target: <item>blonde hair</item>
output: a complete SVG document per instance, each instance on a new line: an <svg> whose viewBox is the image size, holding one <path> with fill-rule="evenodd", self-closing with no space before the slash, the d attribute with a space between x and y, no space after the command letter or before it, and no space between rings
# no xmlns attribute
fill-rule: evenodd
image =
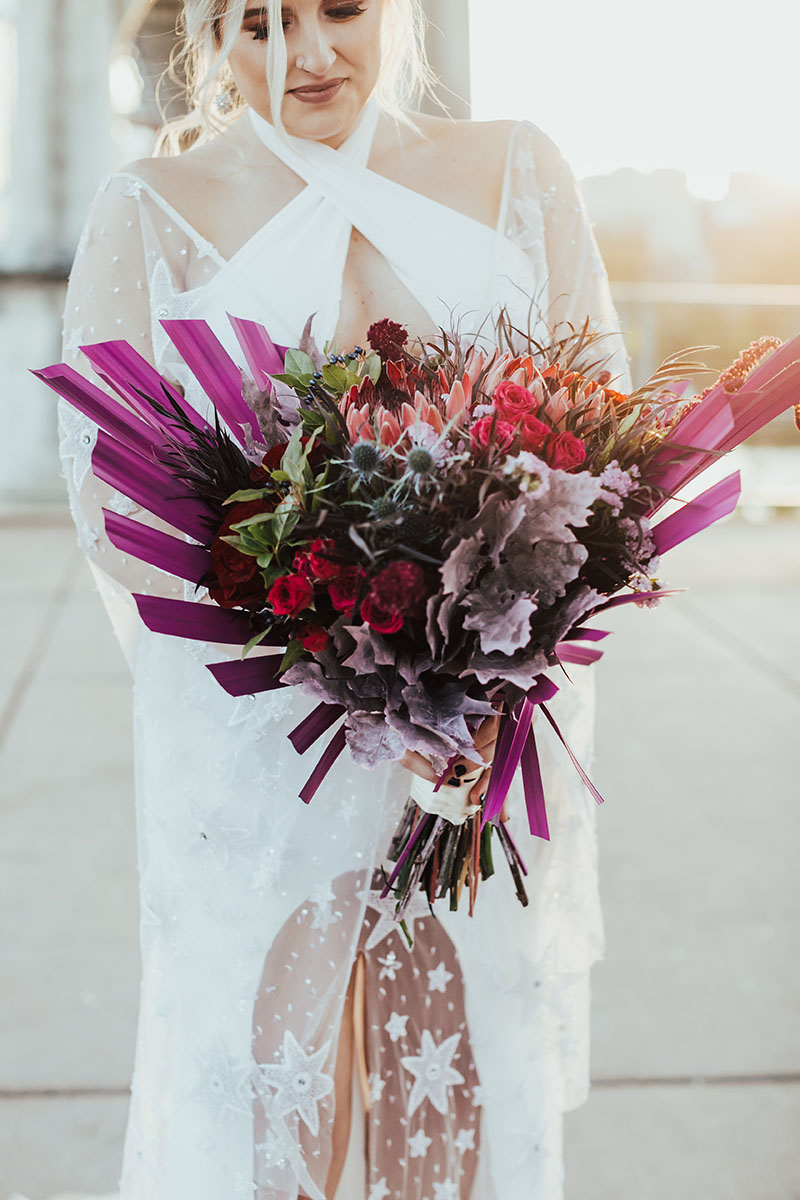
<svg viewBox="0 0 800 1200"><path fill-rule="evenodd" d="M170 65L170 76L184 87L189 115L165 123L159 139L159 151L174 154L225 129L245 104L236 87L227 61L237 38L249 0L185 0L179 26L181 44ZM381 67L374 95L382 110L407 125L415 125L407 109L419 104L426 95L447 112L435 91L439 82L429 63L425 49L426 20L420 0L384 0L381 34ZM281 115L287 68L287 55L282 23L283 0L261 0L267 12L271 34L267 42L266 80L270 97L271 119L281 136L286 134ZM220 97L225 97L225 115L214 112Z"/></svg>

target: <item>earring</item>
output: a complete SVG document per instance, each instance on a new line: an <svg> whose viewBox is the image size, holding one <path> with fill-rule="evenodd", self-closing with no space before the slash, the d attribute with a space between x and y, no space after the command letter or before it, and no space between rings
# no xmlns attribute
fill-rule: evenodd
<svg viewBox="0 0 800 1200"><path fill-rule="evenodd" d="M230 87L219 94L214 101L215 106L221 115L227 115L231 113L235 107L234 100L234 87Z"/></svg>

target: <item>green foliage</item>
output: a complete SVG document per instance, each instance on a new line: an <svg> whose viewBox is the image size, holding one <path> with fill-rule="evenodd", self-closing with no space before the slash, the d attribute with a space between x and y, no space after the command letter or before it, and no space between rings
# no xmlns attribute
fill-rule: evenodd
<svg viewBox="0 0 800 1200"><path fill-rule="evenodd" d="M283 673L301 659L305 653L305 649L302 643L297 639L292 639L288 644L284 655L278 669L279 673Z"/></svg>

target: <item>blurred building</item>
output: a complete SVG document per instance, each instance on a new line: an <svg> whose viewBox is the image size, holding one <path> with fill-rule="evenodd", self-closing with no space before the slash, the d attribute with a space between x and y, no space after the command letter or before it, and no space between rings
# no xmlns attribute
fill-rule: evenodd
<svg viewBox="0 0 800 1200"><path fill-rule="evenodd" d="M64 500L57 459L53 397L28 373L29 367L56 361L60 355L60 318L66 277L85 214L100 178L126 161L150 154L163 110L171 117L180 113L180 90L167 74L181 0L0 0L0 183L0 356L4 385L0 395L0 503ZM686 344L708 343L720 345L719 368L753 337L767 331L790 337L800 326L800 195L779 192L757 177L733 176L728 196L714 205L691 195L682 172L657 171L649 175L623 170L584 182L584 193L612 279L620 281L615 290L637 380L644 377L666 353ZM468 0L428 0L430 58L443 83L443 97L455 116L469 116Z"/></svg>
<svg viewBox="0 0 800 1200"><path fill-rule="evenodd" d="M0 503L60 500L64 494L58 475L53 397L27 373L30 367L56 361L60 355L60 320L66 276L87 210L101 177L127 160L150 154L163 109L172 117L180 112L180 91L166 74L181 7L180 0L0 0L0 111L7 115L7 125L0 132L0 350L4 382L0 402ZM431 58L448 91L445 97L457 117L468 115L468 50L463 0L428 0Z"/></svg>

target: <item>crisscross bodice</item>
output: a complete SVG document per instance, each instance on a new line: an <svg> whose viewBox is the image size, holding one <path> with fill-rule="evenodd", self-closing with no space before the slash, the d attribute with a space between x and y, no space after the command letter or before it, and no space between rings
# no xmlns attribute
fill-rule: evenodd
<svg viewBox="0 0 800 1200"><path fill-rule="evenodd" d="M235 357L240 355L224 314L247 315L265 324L277 342L295 345L309 316L314 313L313 332L319 344L333 337L339 317L352 229L357 229L386 262L397 279L429 317L433 328L449 328L455 316L465 333L476 333L490 310L502 304L526 311L529 298L538 286L528 256L499 231L373 171L367 165L379 115L377 102L370 100L350 137L337 150L319 142L296 138L282 139L272 125L250 110L251 127L266 147L307 184L305 188L248 240L203 288L191 315L206 317Z"/></svg>

